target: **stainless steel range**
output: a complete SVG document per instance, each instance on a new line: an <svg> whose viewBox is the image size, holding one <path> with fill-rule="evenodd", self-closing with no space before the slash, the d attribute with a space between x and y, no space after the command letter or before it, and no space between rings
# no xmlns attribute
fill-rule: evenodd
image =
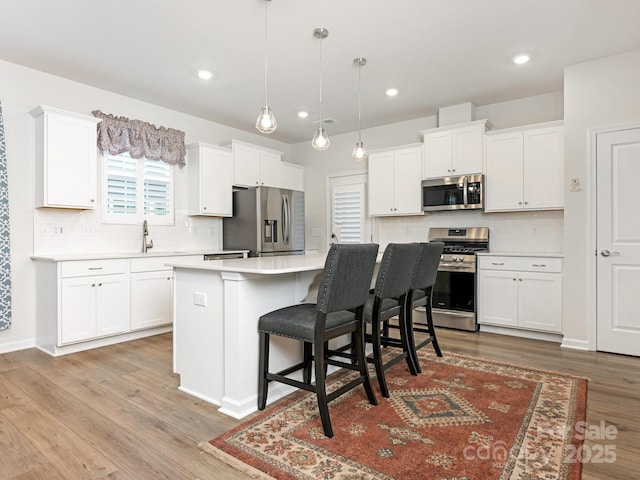
<svg viewBox="0 0 640 480"><path fill-rule="evenodd" d="M489 229L485 227L469 227L467 228L430 228L428 236L429 241L439 241L445 244L439 266L437 279L433 289L433 314L434 324L438 326L471 331L477 331L476 314L476 252L489 249Z"/></svg>

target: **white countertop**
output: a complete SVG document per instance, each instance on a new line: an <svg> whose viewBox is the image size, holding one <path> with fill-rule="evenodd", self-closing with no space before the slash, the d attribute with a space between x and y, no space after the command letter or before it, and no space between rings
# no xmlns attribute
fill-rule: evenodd
<svg viewBox="0 0 640 480"><path fill-rule="evenodd" d="M247 250L225 250L207 249L209 250L185 251L150 251L146 253L139 252L121 253L114 252L112 253L94 253L72 254L48 254L30 256L32 260L51 261L59 261L94 260L103 259L124 259L137 258L160 257L172 257L198 255L231 253L247 253Z"/></svg>
<svg viewBox="0 0 640 480"><path fill-rule="evenodd" d="M563 258L564 254L561 252L525 252L503 251L484 251L482 252L477 252L476 255L481 256L500 256L523 257L536 257L559 258Z"/></svg>
<svg viewBox="0 0 640 480"><path fill-rule="evenodd" d="M206 261L202 260L184 260L183 262L175 260L166 264L175 268L182 268L255 274L274 275L316 270L320 270L324 268L326 257L326 253L322 254L296 255L275 256L267 257L255 257L239 259L230 259Z"/></svg>

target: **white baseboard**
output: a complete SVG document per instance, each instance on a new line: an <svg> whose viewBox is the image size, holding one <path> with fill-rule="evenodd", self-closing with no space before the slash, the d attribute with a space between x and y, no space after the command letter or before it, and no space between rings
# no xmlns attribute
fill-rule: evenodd
<svg viewBox="0 0 640 480"><path fill-rule="evenodd" d="M565 348L579 350L588 351L590 350L588 341L584 340L568 339L566 336L561 343L561 347Z"/></svg>
<svg viewBox="0 0 640 480"><path fill-rule="evenodd" d="M491 325L481 324L479 330L482 332L506 335L524 338L526 338L547 341L557 343L561 343L562 339L562 334L535 331L531 330L513 328Z"/></svg>
<svg viewBox="0 0 640 480"><path fill-rule="evenodd" d="M0 344L0 354L8 353L12 352L26 349L33 348L35 345L34 339L29 339L21 341Z"/></svg>

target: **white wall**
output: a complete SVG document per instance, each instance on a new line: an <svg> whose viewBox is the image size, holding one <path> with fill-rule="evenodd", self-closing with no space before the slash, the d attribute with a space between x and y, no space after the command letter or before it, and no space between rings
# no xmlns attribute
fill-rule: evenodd
<svg viewBox="0 0 640 480"><path fill-rule="evenodd" d="M566 67L564 75L565 147L565 182L567 186L565 197L565 254L563 292L563 330L565 334L564 344L576 347L595 347L595 321L594 302L588 300L595 292L595 260L593 252L596 247L595 243L593 218L591 208L595 207L592 172L590 168L592 160L589 155L589 129L632 124L640 124L640 50ZM583 188L577 192L570 192L567 187L571 178L577 178Z"/></svg>
<svg viewBox="0 0 640 480"><path fill-rule="evenodd" d="M373 241L379 242L382 248L391 241L405 241L426 240L429 226L489 226L491 230L491 242L494 250L557 252L563 249L563 221L562 212L517 213L439 212L431 215L412 217L384 218L375 220ZM331 146L328 150L320 152L313 150L310 141L293 145L291 151L293 157L305 166L306 218L306 248L325 251L328 246L326 184L328 175L343 172L366 171L366 163L353 161L351 154L358 132L332 136L329 128ZM484 106L476 106L476 119L488 118L497 129L563 119L563 95L561 91L547 94ZM421 131L438 126L436 115L379 127L363 130L362 139L368 150L422 142ZM322 236L312 236L312 230L319 230Z"/></svg>
<svg viewBox="0 0 640 480"><path fill-rule="evenodd" d="M28 112L38 105L42 104L89 115L97 108L101 111L178 129L185 131L187 144L198 141L214 144L237 139L283 151L285 161L289 156L289 145L181 113L6 62L0 61L0 99L3 108L7 149L10 207L13 326L0 332L0 353L33 346L35 314L35 276L30 255L51 253L124 252L138 251L141 242L139 225L101 225L99 211L34 210L34 121ZM181 170L176 169L176 225L172 227L150 227L156 250L166 250L220 247L221 220L191 217L186 216L186 168ZM47 225L63 225L63 237L55 238L44 235L41 227ZM253 125L254 119L248 119L249 124Z"/></svg>

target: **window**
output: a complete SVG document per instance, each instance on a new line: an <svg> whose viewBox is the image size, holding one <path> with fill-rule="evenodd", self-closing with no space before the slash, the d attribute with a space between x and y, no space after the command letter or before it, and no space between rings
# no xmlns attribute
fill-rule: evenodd
<svg viewBox="0 0 640 480"><path fill-rule="evenodd" d="M146 218L150 224L163 225L174 225L173 197L174 181L174 175L173 166L161 161L156 161L144 159L133 159L126 153L118 155L105 154L103 164L103 222L110 223L132 224L141 222Z"/></svg>

